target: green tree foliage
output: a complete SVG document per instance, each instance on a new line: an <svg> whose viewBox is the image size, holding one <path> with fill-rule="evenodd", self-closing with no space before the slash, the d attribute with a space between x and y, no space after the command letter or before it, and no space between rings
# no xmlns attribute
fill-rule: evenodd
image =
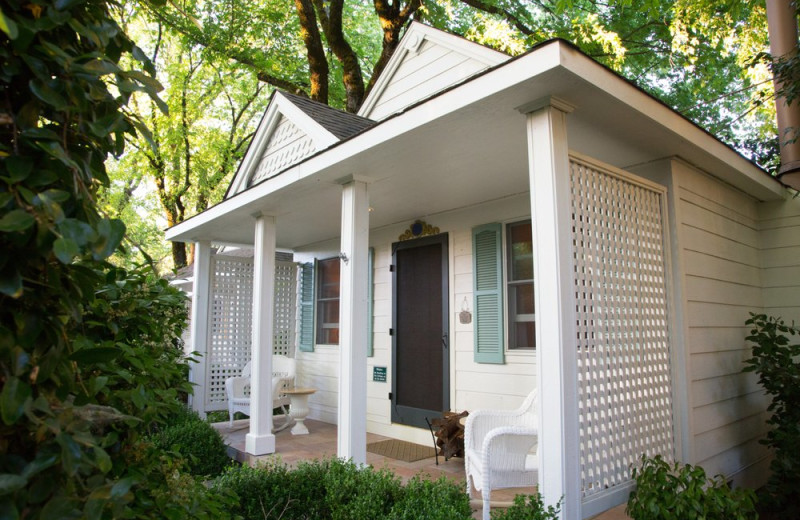
<svg viewBox="0 0 800 520"><path fill-rule="evenodd" d="M178 471L183 462L160 456L139 439L148 427L180 406L179 395L190 390L185 380L186 363L178 339L186 318L185 301L178 291L144 273L132 273L113 268L104 261L117 250L125 231L123 223L100 214L94 201L98 187L108 183L104 162L107 156L122 154L126 135L147 131L128 111L132 92L143 92L155 99L158 86L146 55L130 41L111 18L106 1L92 0L17 2L1 0L0 9L3 96L0 100L0 361L0 514L3 518L59 518L208 517L219 511L220 502ZM124 65L126 59L146 70Z"/></svg>
<svg viewBox="0 0 800 520"><path fill-rule="evenodd" d="M774 457L770 465L771 475L760 497L765 509L776 512L781 518L800 518L800 498L798 492L800 483L800 400L800 343L791 344L791 338L799 334L798 328L786 325L781 319L753 313L746 324L753 327L746 339L754 344L751 358L747 360L745 371L758 373L759 382L772 399L767 411L772 412L766 422L771 427L762 443L772 448Z"/></svg>

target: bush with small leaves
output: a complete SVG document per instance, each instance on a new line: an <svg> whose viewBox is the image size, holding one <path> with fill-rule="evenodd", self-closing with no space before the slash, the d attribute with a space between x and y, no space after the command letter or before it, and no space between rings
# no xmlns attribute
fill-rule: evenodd
<svg viewBox="0 0 800 520"><path fill-rule="evenodd" d="M207 422L202 419L195 412L184 409L168 420L168 424L151 435L149 439L157 449L175 453L186 460L186 467L190 474L201 477L215 477L224 471L225 467L231 463L231 459L227 455L227 448L220 434Z"/></svg>
<svg viewBox="0 0 800 520"><path fill-rule="evenodd" d="M505 510L497 511L493 511L491 516L493 520L558 520L561 506L561 500L554 506L545 507L542 497L538 493L533 495L516 495L513 502L512 506Z"/></svg>
<svg viewBox="0 0 800 520"><path fill-rule="evenodd" d="M731 489L721 476L709 480L701 467L676 463L672 466L659 455L652 458L642 456L641 467L632 469L632 476L636 484L636 489L631 493L627 505L626 513L634 520L755 520L757 516L755 509L755 493L748 489Z"/></svg>

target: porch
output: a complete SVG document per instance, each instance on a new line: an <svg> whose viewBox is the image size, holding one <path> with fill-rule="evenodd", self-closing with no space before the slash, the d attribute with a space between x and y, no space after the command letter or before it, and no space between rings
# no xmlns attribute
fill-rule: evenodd
<svg viewBox="0 0 800 520"><path fill-rule="evenodd" d="M249 431L248 420L237 420L231 429L227 421L213 424L233 450L237 460L251 464L264 460L278 458L291 467L301 461L335 457L337 453L337 429L336 425L307 418L305 422L311 433L307 435L292 435L289 428L275 433L276 453L260 456L255 456L245 453L246 436ZM443 476L463 486L465 481L463 458L452 458L446 462L440 455L437 466L435 456L411 462L406 462L369 452L365 455L367 463L375 468L386 468L405 481L420 473L431 479L437 479ZM496 503L498 508L511 503L516 494L531 494L534 488L513 488L493 491L493 510ZM623 504L592 518L596 520L628 520ZM367 433L367 444L390 439L377 434ZM480 518L481 505L480 500L473 499L472 506L475 511L474 518Z"/></svg>

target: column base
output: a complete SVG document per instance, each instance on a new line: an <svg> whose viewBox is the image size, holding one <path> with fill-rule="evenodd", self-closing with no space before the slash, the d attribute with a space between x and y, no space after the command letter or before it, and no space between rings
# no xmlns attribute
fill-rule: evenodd
<svg viewBox="0 0 800 520"><path fill-rule="evenodd" d="M247 454L258 456L275 453L275 436L272 434L260 435L256 435L248 433L245 440L245 450Z"/></svg>

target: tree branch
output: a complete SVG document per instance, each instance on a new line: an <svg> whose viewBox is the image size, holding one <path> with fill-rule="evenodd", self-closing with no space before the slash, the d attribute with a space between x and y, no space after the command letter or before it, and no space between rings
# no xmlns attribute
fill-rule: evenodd
<svg viewBox="0 0 800 520"><path fill-rule="evenodd" d="M346 108L348 112L355 113L363 101L365 89L363 77L356 53L344 36L342 24L343 0L330 0L329 7L329 12L327 12L324 4L325 0L313 0L324 34L334 54L342 65L343 77L346 93Z"/></svg>
<svg viewBox="0 0 800 520"><path fill-rule="evenodd" d="M317 23L313 5L310 0L294 0L301 28L301 35L306 48L309 67L309 73L311 85L310 94L311 99L328 104L328 83L329 69Z"/></svg>

